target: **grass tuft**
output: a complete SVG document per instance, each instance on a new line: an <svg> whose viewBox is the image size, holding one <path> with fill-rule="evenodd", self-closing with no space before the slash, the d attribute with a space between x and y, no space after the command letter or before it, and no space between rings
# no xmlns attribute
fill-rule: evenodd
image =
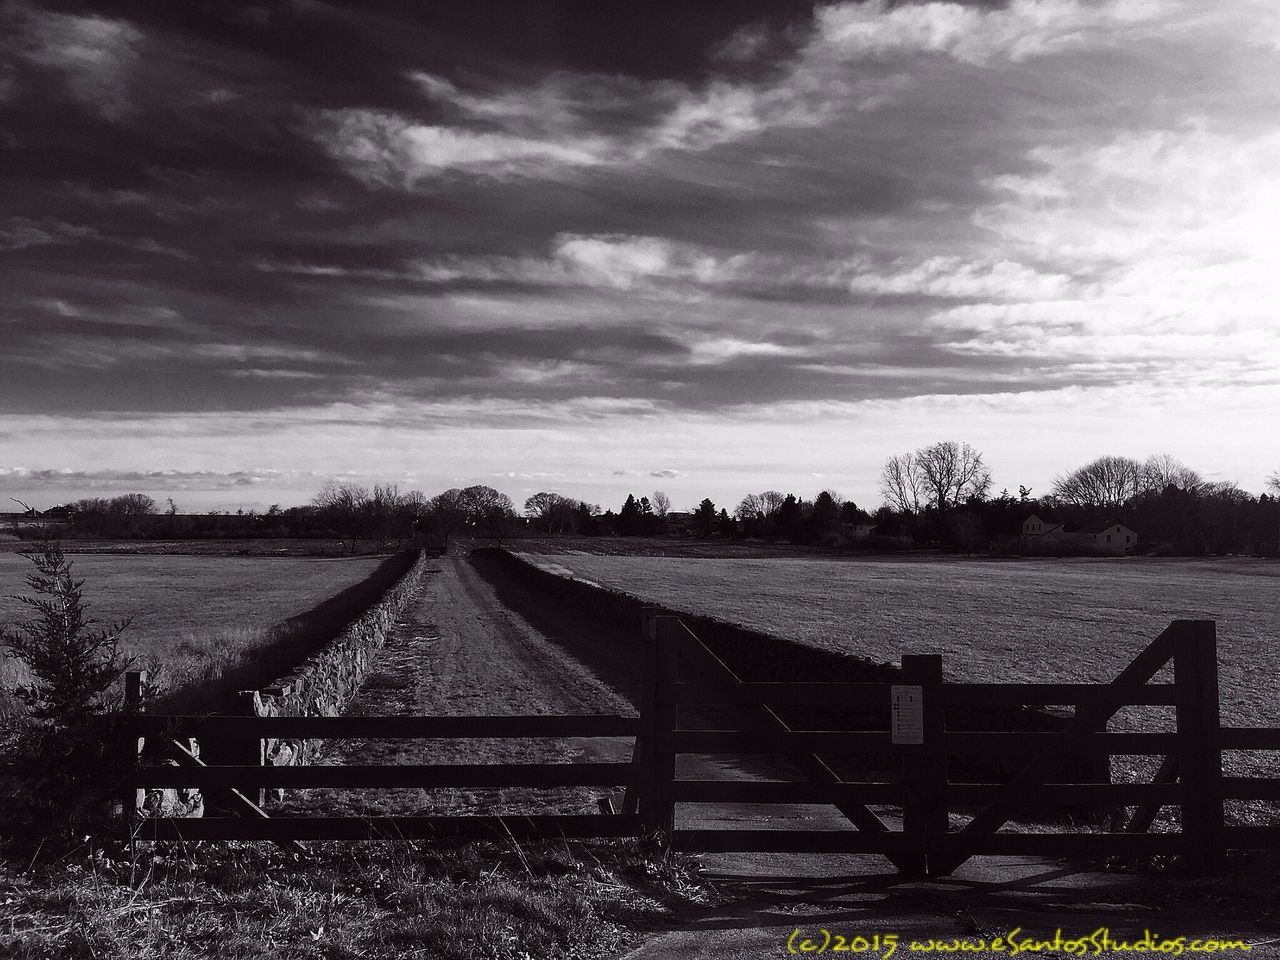
<svg viewBox="0 0 1280 960"><path fill-rule="evenodd" d="M583 958L614 953L636 940L638 927L659 923L676 909L709 903L716 895L700 881L697 860L671 854L649 841L515 844L483 843L444 845L406 841L357 844L315 844L303 860L266 845L230 844L196 846L152 845L132 864L123 851L98 850L53 864L0 867L0 954L22 960L50 957L326 957L431 957L446 960Z"/></svg>

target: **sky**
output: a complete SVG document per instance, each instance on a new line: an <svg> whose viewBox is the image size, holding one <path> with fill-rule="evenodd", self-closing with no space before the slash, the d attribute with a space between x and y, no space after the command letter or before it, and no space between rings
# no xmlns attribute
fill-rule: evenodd
<svg viewBox="0 0 1280 960"><path fill-rule="evenodd" d="M1047 493L1054 477L1103 454L1174 454L1206 476L1259 492L1280 456L1280 5L1270 0L1029 0L961 2L466 2L46 3L0 0L0 495L40 505L137 489L190 511L306 502L327 478L391 481L429 493L484 482L522 501L543 489L616 508L627 494L666 490L678 510L709 496L721 506L770 487L811 497L825 487L874 508L884 458L943 439L979 448L1000 488Z"/></svg>

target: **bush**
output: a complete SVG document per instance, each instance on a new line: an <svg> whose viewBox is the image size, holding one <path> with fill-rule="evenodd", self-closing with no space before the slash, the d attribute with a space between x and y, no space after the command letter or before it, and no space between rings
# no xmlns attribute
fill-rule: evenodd
<svg viewBox="0 0 1280 960"><path fill-rule="evenodd" d="M88 617L82 594L84 581L73 580L70 562L65 559L59 542L43 537L29 556L37 570L27 576L27 583L36 595L12 597L32 609L32 616L18 621L12 628L0 628L0 644L28 667L34 682L15 691L19 699L28 705L33 717L66 727L77 726L104 708L104 697L131 662L118 652L119 636L131 621L116 622L103 630L90 629L98 622Z"/></svg>
<svg viewBox="0 0 1280 960"><path fill-rule="evenodd" d="M7 835L0 839L9 850L37 848L54 853L100 830L118 790L109 736L104 736L101 714L108 707L109 691L132 662L119 654L118 639L128 620L97 630L82 598L83 581L75 580L59 543L44 537L29 556L36 569L26 580L35 595L15 597L32 611L32 615L0 630L0 644L25 665L32 679L14 692L26 708L26 716L18 717L3 747L5 761L0 776L0 819Z"/></svg>
<svg viewBox="0 0 1280 960"><path fill-rule="evenodd" d="M115 807L123 793L124 782L119 754L112 750L115 739L105 735L98 724L66 728L45 724L26 724L6 746L0 774L0 848L8 855L26 858L36 851L55 857L88 841L101 841L110 833Z"/></svg>

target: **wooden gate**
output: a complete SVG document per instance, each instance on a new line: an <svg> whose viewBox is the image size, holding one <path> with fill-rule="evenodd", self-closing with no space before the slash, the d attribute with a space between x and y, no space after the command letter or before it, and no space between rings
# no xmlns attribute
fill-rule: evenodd
<svg viewBox="0 0 1280 960"><path fill-rule="evenodd" d="M227 796L243 815L187 819L129 817L130 837L149 840L218 839L293 841L393 837L528 838L637 836L654 830L667 836L675 849L692 851L847 852L884 855L906 875L945 875L974 855L1017 854L1067 858L1178 854L1202 871L1217 868L1227 848L1280 848L1280 827L1230 827L1224 821L1224 802L1233 799L1280 800L1280 778L1223 777L1222 750L1280 750L1280 729L1220 727L1214 622L1176 620L1109 683L947 683L940 655L904 655L900 683L745 682L676 617L646 613L642 631L640 716L336 717L199 717L134 715L127 718L127 757L133 768L124 805L131 815L143 788L197 787ZM183 739L634 737L630 762L314 766L204 765L183 746ZM621 813L478 816L269 817L252 797L261 788L519 787L546 788L568 786L626 787ZM728 803L831 804L848 822L847 828L805 830L687 829L679 823L677 805ZM693 779L677 775L681 754L785 755L800 773L788 780ZM947 714L996 707L1049 704L1074 706L1074 715L1057 731L948 729ZM1155 755L1163 758L1150 783L1058 782L1071 755ZM1098 832L1001 830L1022 809L1066 806L1127 812L1124 821ZM862 706L885 718L884 729L798 729L786 719L796 705ZM1172 705L1176 729L1164 732L1108 732L1108 721L1128 705ZM956 758L1024 757L1014 773L973 783L953 776ZM680 722L712 705L733 705L747 722L716 730ZM886 756L898 769L882 779L859 779L848 773L848 756ZM1179 831L1150 833L1161 806L1180 807ZM159 741L177 765L138 762L148 744ZM895 734L887 719L896 700L903 722ZM1173 683L1152 680L1172 660ZM976 810L965 823L951 815Z"/></svg>
<svg viewBox="0 0 1280 960"><path fill-rule="evenodd" d="M652 751L640 780L646 824L669 833L675 848L693 851L863 852L883 854L905 874L947 875L975 854L1018 854L1067 858L1179 854L1200 870L1215 870L1228 847L1280 847L1280 827L1227 827L1223 802L1230 799L1280 799L1280 779L1222 777L1223 749L1280 750L1280 729L1226 729L1219 725L1215 622L1176 620L1109 683L947 683L940 655L903 656L901 683L745 683L674 616L649 618L644 633L652 665L645 682L653 708L643 711L642 749ZM676 803L832 803L850 823L846 830L690 830L679 827ZM675 774L680 754L770 754L791 757L804 779L759 781L682 779ZM1072 705L1075 713L1058 732L947 730L947 712L1025 705ZM1151 783L1052 782L1073 754L1162 756ZM1001 830L1018 810L1066 806L1130 812L1118 829L1090 832ZM887 720L883 730L797 730L784 721L782 711L793 705L858 705L878 712ZM1175 708L1176 729L1166 732L1107 732L1107 724L1123 706L1164 705ZM678 722L682 711L712 704L737 704L751 717L750 729L693 729ZM949 759L1026 757L1012 776L960 783L949 776ZM861 753L895 758L900 774L876 781L841 777L838 759ZM1161 806L1181 807L1179 832L1149 833ZM897 737L887 723L895 696L915 714ZM951 813L976 806L978 813L953 830ZM899 830L874 805L901 809ZM1151 681L1172 660L1173 683Z"/></svg>

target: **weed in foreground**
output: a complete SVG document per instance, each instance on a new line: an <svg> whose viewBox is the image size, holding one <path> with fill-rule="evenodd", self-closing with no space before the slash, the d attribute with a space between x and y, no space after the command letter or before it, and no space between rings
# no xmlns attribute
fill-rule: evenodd
<svg viewBox="0 0 1280 960"><path fill-rule="evenodd" d="M47 957L348 957L428 957L461 960L481 958L582 958L613 953L635 940L639 928L659 924L676 909L708 903L715 894L700 882L697 862L644 841L437 844L403 841L359 844L314 844L304 860L266 845L153 845L131 863L123 851L102 851L50 864L0 866L0 955L25 960Z"/></svg>

